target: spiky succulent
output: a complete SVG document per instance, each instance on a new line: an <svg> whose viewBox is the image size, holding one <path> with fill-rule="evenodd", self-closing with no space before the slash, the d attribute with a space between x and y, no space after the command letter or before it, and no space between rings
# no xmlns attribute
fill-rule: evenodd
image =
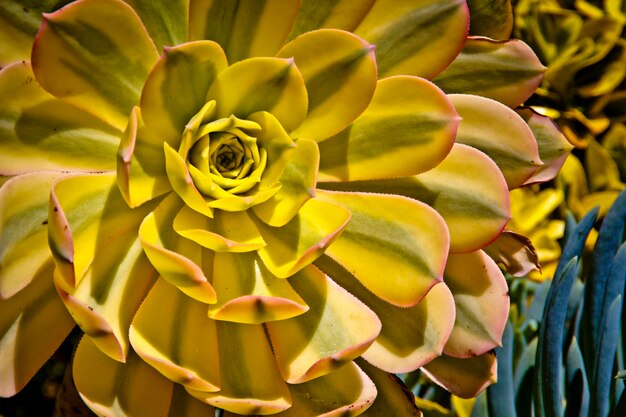
<svg viewBox="0 0 626 417"><path fill-rule="evenodd" d="M495 380L494 347L499 344L508 313L507 285L497 264L482 249L489 245L499 263L515 256L502 232L509 218L509 189L553 177L568 149L554 132L534 129L546 121L542 116L511 110L533 93L544 69L525 43L467 36L469 13L463 0L297 2L273 1L205 1L79 0L43 17L29 58L9 64L0 73L0 173L8 178L0 191L0 313L0 392L7 397L19 391L77 323L85 335L77 347L73 365L75 385L88 406L101 415L197 415L219 407L234 415L273 414L300 416L328 414L412 415L416 410L389 374L420 369L461 397L475 395ZM19 2L5 2L3 31L27 31L30 10Z"/></svg>

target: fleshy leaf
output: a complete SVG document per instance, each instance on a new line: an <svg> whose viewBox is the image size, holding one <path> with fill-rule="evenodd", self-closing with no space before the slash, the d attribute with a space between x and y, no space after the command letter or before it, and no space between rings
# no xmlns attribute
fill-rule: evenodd
<svg viewBox="0 0 626 417"><path fill-rule="evenodd" d="M217 293L217 303L209 306L209 317L218 320L224 320L242 323L258 324L274 320L282 320L305 313L309 308L298 294L286 280L277 278L271 274L254 254L236 254L223 253L215 255L212 283Z"/></svg>
<svg viewBox="0 0 626 417"><path fill-rule="evenodd" d="M380 77L399 74L415 75L429 79L435 76L447 66L460 51L465 40L469 24L469 13L464 0L427 0L416 2L405 0L378 0L353 33L376 45L376 55Z"/></svg>
<svg viewBox="0 0 626 417"><path fill-rule="evenodd" d="M283 58L293 58L304 79L308 95L308 111L304 122L290 135L295 138L301 137L321 141L344 129L368 106L376 86L377 73L373 47L360 38L348 32L331 29L324 29L303 34L286 45L276 55Z"/></svg>
<svg viewBox="0 0 626 417"><path fill-rule="evenodd" d="M531 192L529 189L521 188L511 192L512 204L512 210L513 218L510 224L511 229L524 233L529 233L540 225L544 221L563 203L564 197L562 190L553 188L547 188L536 193Z"/></svg>
<svg viewBox="0 0 626 417"><path fill-rule="evenodd" d="M154 2L150 0L123 0L127 3L132 6L146 28L158 51L167 45L175 45L185 43L188 39L189 0L177 0L165 2Z"/></svg>
<svg viewBox="0 0 626 417"><path fill-rule="evenodd" d="M434 286L423 299L417 305L406 310L393 306L378 303L373 308L379 316L383 322L383 330L372 346L362 355L364 359L376 366L389 372L409 372L418 368L441 354L447 339L453 327L455 312L452 295L446 285L441 283Z"/></svg>
<svg viewBox="0 0 626 417"><path fill-rule="evenodd" d="M399 378L392 374L386 373L360 359L356 362L374 383L378 391L377 397L373 404L361 415L365 417L374 417L386 415L392 415L395 417L422 417L422 412L416 407L415 398L413 394L402 382Z"/></svg>
<svg viewBox="0 0 626 417"><path fill-rule="evenodd" d="M212 208L234 212L247 210L255 205L263 203L275 195L280 188L280 184L275 184L274 186L261 190L248 196L233 195L231 194L209 202L209 206Z"/></svg>
<svg viewBox="0 0 626 417"><path fill-rule="evenodd" d="M316 261L316 265L333 277L340 286L355 296L375 312L382 323L382 330L372 345L362 356L368 361L377 367L386 371L396 373L413 371L441 354L445 343L454 325L455 313L454 301L452 295L446 285L441 283L434 286L417 305L407 308L395 306L384 301L374 295L364 287L346 270L325 256Z"/></svg>
<svg viewBox="0 0 626 417"><path fill-rule="evenodd" d="M456 110L442 91L429 81L417 77L397 76L379 80L371 102L363 114L348 128L320 144L320 181L347 181L385 178L415 175L431 169L444 159L453 144L459 120Z"/></svg>
<svg viewBox="0 0 626 417"><path fill-rule="evenodd" d="M404 197L364 193L335 193L318 190L318 199L345 207L353 216L341 236L327 249L326 254L353 273L362 284L379 297L390 303L404 307L415 305L424 297L431 287L441 280L449 248L449 239L446 226L442 218L431 208L424 204ZM397 213L404 213L400 218Z"/></svg>
<svg viewBox="0 0 626 417"><path fill-rule="evenodd" d="M1 68L12 62L29 59L33 40L41 22L41 14L50 12L70 1L68 0L45 0L33 2L25 2L22 0L5 0L0 5L0 44L4 46L0 50L0 68Z"/></svg>
<svg viewBox="0 0 626 417"><path fill-rule="evenodd" d="M605 63L604 71L608 72L610 67L607 61L602 62L608 56L610 52L614 51L613 58L620 57L617 65L618 75L618 80L624 76L623 63L623 49L618 46L614 49L621 36L624 24L609 17L598 16L583 23L580 30L579 37L584 39L560 54L554 61L550 62L544 78L550 83L551 88L560 94L568 94L571 89L578 89L577 93L583 96L587 96L595 94L602 94L601 90L595 88L594 84L582 86L582 82L586 82L583 70L595 64ZM620 82L615 80L612 84L616 85ZM567 59L557 59L563 57Z"/></svg>
<svg viewBox="0 0 626 417"><path fill-rule="evenodd" d="M52 184L63 174L43 171L14 177L0 188L0 299L7 299L11 297L29 284L43 265L49 261L52 255L48 243L48 236L47 231L49 194Z"/></svg>
<svg viewBox="0 0 626 417"><path fill-rule="evenodd" d="M201 247L190 241L180 237L172 228L173 220L183 205L175 195L170 195L163 200L152 213L146 216L139 229L139 238L146 254L152 264L165 279L193 298L206 303L214 303L216 299L215 291L208 281L202 268L197 265L207 261L205 251Z"/></svg>
<svg viewBox="0 0 626 417"><path fill-rule="evenodd" d="M466 42L461 52L451 64L440 74L433 81L447 93L458 93L479 95L499 101L510 107L515 107L522 103L531 96L541 81L545 69L528 45L519 40L496 41L481 37L469 37Z"/></svg>
<svg viewBox="0 0 626 417"><path fill-rule="evenodd" d="M592 59L584 63L586 67L574 76L574 87L579 95L586 98L593 98L613 93L614 91L619 89L626 76L626 41L622 38L617 38L613 46L603 58L594 63ZM617 33L622 28L624 20L620 24L616 25ZM609 25L615 22L608 21ZM584 79L588 77L592 80Z"/></svg>
<svg viewBox="0 0 626 417"><path fill-rule="evenodd" d="M96 174L97 175L79 174L67 176L54 186L50 195L48 226L49 244L57 266L55 277L58 286L67 291L74 289L89 270L96 250L100 248L94 238L100 229L100 220L111 220L112 214L104 212L111 210L117 211L117 215L126 215L125 223L119 232L125 232L132 229L135 222L141 218L142 211L133 212L129 210L124 201L118 201L117 196L121 197L114 182L116 177L112 173ZM73 190L72 186L79 187Z"/></svg>
<svg viewBox="0 0 626 417"><path fill-rule="evenodd" d="M594 139L590 139L585 154L585 165L589 183L590 190L619 190L625 186L620 180L620 171L616 162L608 151Z"/></svg>
<svg viewBox="0 0 626 417"><path fill-rule="evenodd" d="M293 141L275 116L268 112L262 111L249 115L248 120L258 123L261 128L259 132L255 133L258 146L267 152L267 165L260 180L259 189L261 191L274 186L282 174L289 161L293 150L296 146Z"/></svg>
<svg viewBox="0 0 626 417"><path fill-rule="evenodd" d="M451 254L446 265L444 281L454 296L456 315L455 325L444 349L446 355L462 358L473 357L484 353L500 345L503 332L508 318L509 306L508 286L503 274L495 262L482 251L478 251L466 254Z"/></svg>
<svg viewBox="0 0 626 417"><path fill-rule="evenodd" d="M285 42L297 13L301 1L267 0L248 2L241 6L238 2L226 2L206 0L197 0L190 3L190 39L209 39L218 43L225 49L229 62L235 62L249 57L262 56L273 56Z"/></svg>
<svg viewBox="0 0 626 417"><path fill-rule="evenodd" d="M195 186L185 160L169 145L163 141L163 145L165 156L166 168L167 176L174 191L183 199L187 206L209 217L213 217L213 209L204 197Z"/></svg>
<svg viewBox="0 0 626 417"><path fill-rule="evenodd" d="M499 167L507 181L509 189L517 188L524 184L537 170L542 164L533 132L521 117L508 107L494 100L474 95L455 94L449 96L459 114L462 119L459 126L456 142L468 145L485 152Z"/></svg>
<svg viewBox="0 0 626 417"><path fill-rule="evenodd" d="M589 189L585 171L583 166L579 159L574 155L570 154L566 159L558 175L559 180L568 191L567 196L564 197L561 192L561 198L565 198L567 206L571 208L573 212L582 217L585 213L581 201L585 196L589 194Z"/></svg>
<svg viewBox="0 0 626 417"><path fill-rule="evenodd" d="M73 3L54 13L45 16L33 47L32 56L34 73L43 87L55 96L64 98L80 107L97 114L119 129L124 129L127 117L134 105L138 104L140 91L150 69L158 58L156 50L142 23L131 7L120 0L86 0Z"/></svg>
<svg viewBox="0 0 626 417"><path fill-rule="evenodd" d="M154 146L154 141L145 139L145 136L150 134L145 127L139 107L134 107L131 113L127 127L121 138L117 155L117 181L121 192L128 205L132 208L138 207L142 204L171 190L171 186L166 174L165 161L162 146Z"/></svg>
<svg viewBox="0 0 626 417"><path fill-rule="evenodd" d="M206 95L211 85L219 73L227 67L227 62L224 53L218 44L208 41L195 41L172 47L166 47L163 53L148 77L141 93L141 113L148 128L159 135L160 141L166 141L173 146L177 144L186 125L190 120L204 104Z"/></svg>
<svg viewBox="0 0 626 417"><path fill-rule="evenodd" d="M114 361L105 355L93 344L89 338L84 337L78 345L73 362L73 372L75 385L83 401L93 410L103 417L141 417L145 416L160 417L167 417L173 389L173 384L131 351L125 364Z"/></svg>
<svg viewBox="0 0 626 417"><path fill-rule="evenodd" d="M209 417L215 415L215 408L192 397L181 385L175 384L174 386L168 417Z"/></svg>
<svg viewBox="0 0 626 417"><path fill-rule="evenodd" d="M509 201L509 194L506 182L496 164L482 152L462 144L454 144L451 151L441 164L429 171L413 177L371 181L356 181L345 183L324 183L323 188L330 190L353 191L387 194L400 194L428 204L442 216L448 226L450 234L450 247L452 252L468 252L481 248L495 240L510 218Z"/></svg>
<svg viewBox="0 0 626 417"><path fill-rule="evenodd" d="M310 308L308 312L295 318L267 323L267 328L279 368L284 379L290 384L299 384L336 371L336 369L360 355L369 347L380 331L380 322L374 313L365 305L330 279L323 273L313 266L308 267L290 277L289 282Z"/></svg>
<svg viewBox="0 0 626 417"><path fill-rule="evenodd" d="M497 263L503 265L507 273L517 277L520 276L525 276L532 271L540 271L541 269L539 262L538 252L534 247L531 241L526 237L510 230L504 230L502 234L492 243L483 249Z"/></svg>
<svg viewBox="0 0 626 417"><path fill-rule="evenodd" d="M139 243L135 242L124 259L120 260L122 267L116 274L112 283L103 282L102 274L107 271L100 271L98 276L94 273L81 281L76 290L69 293L62 289L58 289L61 298L75 321L102 351L113 359L124 362L128 353L129 345L127 330L134 314L156 277L152 267L143 254Z"/></svg>
<svg viewBox="0 0 626 417"><path fill-rule="evenodd" d="M621 0L609 0L604 3L606 10L609 15L614 17L618 18L626 19L626 4Z"/></svg>
<svg viewBox="0 0 626 417"><path fill-rule="evenodd" d="M7 300L0 300L0 355L0 396L5 397L13 396L22 389L55 351L73 327L75 323L58 297L52 279L54 264L49 261L41 265L29 285Z"/></svg>
<svg viewBox="0 0 626 417"><path fill-rule="evenodd" d="M202 401L220 408L239 414L273 414L286 409L291 405L291 397L287 386L280 376L270 347L261 325L232 323L221 321L216 321L220 369L222 378L221 391L214 393L198 391L187 388L189 393Z"/></svg>
<svg viewBox="0 0 626 417"><path fill-rule="evenodd" d="M555 177L564 163L568 155L574 147L566 138L554 122L549 117L540 115L530 108L517 109L518 114L524 119L532 131L538 144L539 154L543 164L531 177L526 183L549 181Z"/></svg>
<svg viewBox="0 0 626 417"><path fill-rule="evenodd" d="M309 198L314 197L317 175L317 168L319 164L319 152L317 144L313 141L305 139L299 139L279 180L281 187L278 192L265 202L252 207L255 214L266 224L276 227L281 227L288 223L297 213L302 206Z"/></svg>
<svg viewBox="0 0 626 417"><path fill-rule="evenodd" d="M372 381L353 361L329 374L304 383L290 385L289 387L293 401L292 407L274 416L281 417L322 416L328 417L351 416L362 415L363 410L369 408L377 395L377 387ZM224 417L236 417L236 415L226 412Z"/></svg>
<svg viewBox="0 0 626 417"><path fill-rule="evenodd" d="M375 2L375 0L337 0L321 2L314 0L302 0L298 13L290 34L288 39L292 39L297 36L307 32L322 28L332 28L344 30L352 32L358 25L369 11Z"/></svg>
<svg viewBox="0 0 626 417"><path fill-rule="evenodd" d="M281 228L272 228L259 221L256 222L260 232L267 245L258 250L259 255L268 269L275 275L282 278L288 277L312 262L319 257L336 238L346 226L350 218L350 212L342 207L313 198L308 200L301 208L296 216Z"/></svg>
<svg viewBox="0 0 626 417"><path fill-rule="evenodd" d="M120 194L112 174L74 176L63 178L55 184L51 194L51 213L61 215L49 218L50 243L57 264L63 266L55 272L55 281L60 295L76 322L103 352L118 361L124 361L129 347L127 329L136 311L157 275L144 254L137 236L139 225L151 207L147 205L135 210L130 210ZM66 249L65 253L55 249L64 245ZM68 269L67 261L72 261Z"/></svg>
<svg viewBox="0 0 626 417"><path fill-rule="evenodd" d="M490 351L486 353L472 358L464 359L455 358L444 355L430 362L422 370L429 378L455 395L462 398L470 398L475 397L490 385L497 382L497 362L495 353Z"/></svg>
<svg viewBox="0 0 626 417"><path fill-rule="evenodd" d="M101 171L114 169L115 165L114 155L121 132L107 124L97 117L63 100L53 97L40 86L34 77L29 62L10 64L0 72L0 115L3 121L0 131L0 175L13 175L40 170L87 171Z"/></svg>
<svg viewBox="0 0 626 417"><path fill-rule="evenodd" d="M234 64L221 72L209 90L206 101L215 100L217 104L217 117L228 117L232 115L244 118L257 111L266 111L272 114L288 132L300 126L306 115L308 102L306 87L302 76L294 63L293 59L265 58L251 58Z"/></svg>
<svg viewBox="0 0 626 417"><path fill-rule="evenodd" d="M188 387L204 391L218 391L220 378L217 351L218 342L216 336L215 322L206 316L206 305L189 297L162 279L158 279L134 317L130 330L130 340L135 351L146 361L170 380Z"/></svg>
<svg viewBox="0 0 626 417"><path fill-rule="evenodd" d="M205 247L217 252L245 252L254 251L266 245L254 223L246 212L233 212L219 211L215 213L215 217L211 219L185 206L180 211L173 220L173 227L177 233Z"/></svg>
<svg viewBox="0 0 626 417"><path fill-rule="evenodd" d="M513 17L511 0L468 0L467 2L471 18L470 23L470 34L489 37L495 39L509 39L513 28Z"/></svg>

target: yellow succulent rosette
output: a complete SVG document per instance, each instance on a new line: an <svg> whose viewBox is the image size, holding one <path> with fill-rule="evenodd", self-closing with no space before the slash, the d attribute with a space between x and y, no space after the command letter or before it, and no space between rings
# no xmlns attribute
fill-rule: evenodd
<svg viewBox="0 0 626 417"><path fill-rule="evenodd" d="M74 382L84 402L102 416L195 416L212 414L215 406L230 415L417 415L414 402L390 374L421 370L457 396L472 397L496 380L494 348L500 343L509 308L507 284L497 263L513 255L500 240L509 216L509 189L544 180L557 170L569 149L559 145L556 134L540 135L513 109L533 93L544 69L525 43L467 36L469 13L464 0L427 1L208 1L78 0L43 16L35 37L29 26L34 11L14 2L0 14L8 24L4 30L34 40L31 53L17 46L0 58L9 63L0 73L0 172L5 178L0 193L0 395L10 396L22 389L77 323L84 334L73 359Z"/></svg>

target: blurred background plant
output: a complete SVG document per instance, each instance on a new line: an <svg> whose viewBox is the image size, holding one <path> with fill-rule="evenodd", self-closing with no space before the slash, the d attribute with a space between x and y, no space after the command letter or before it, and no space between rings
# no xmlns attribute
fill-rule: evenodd
<svg viewBox="0 0 626 417"><path fill-rule="evenodd" d="M623 25L626 21L626 3L621 0L519 0L515 6L515 34L529 44L548 68L540 87L526 104L555 120L569 141L579 149L587 151L578 153L586 173L587 184L582 183L569 190L568 202L576 215L581 216L592 206L600 202L605 210L625 186L626 166L626 82L626 38ZM577 168L572 166L565 170L565 182L575 182L573 177ZM593 201L583 201L585 197Z"/></svg>
<svg viewBox="0 0 626 417"><path fill-rule="evenodd" d="M536 245L545 274L532 274L531 278L552 277L560 251L555 239L562 237L565 214L569 209L578 220L595 206L600 206L599 217L603 217L621 190L625 188L626 170L626 34L623 27L626 20L626 2L618 0L517 0L513 6L514 22L513 35L529 44L548 68L541 85L536 92L525 104L534 110L553 119L570 142L576 147L565 163L552 188L516 190L512 193L514 220L509 227L529 236ZM592 229L588 243L590 248L597 233Z"/></svg>

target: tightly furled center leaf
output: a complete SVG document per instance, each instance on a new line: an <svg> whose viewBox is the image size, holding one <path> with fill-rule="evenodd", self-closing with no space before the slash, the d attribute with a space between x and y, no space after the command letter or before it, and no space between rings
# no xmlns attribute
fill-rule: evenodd
<svg viewBox="0 0 626 417"><path fill-rule="evenodd" d="M233 135L221 134L216 140L219 144L210 152L211 162L210 170L220 176L217 178L229 178L240 179L248 174L252 165L259 162L250 157L253 155L249 148L243 146L239 139ZM208 156L209 152L204 152L210 144L210 140L207 140L200 152ZM247 159L243 164L244 155ZM207 139L207 137L202 138Z"/></svg>
<svg viewBox="0 0 626 417"><path fill-rule="evenodd" d="M207 197L219 198L218 187L233 194L239 194L249 191L259 182L267 163L267 152L264 148L258 149L256 137L250 135L262 129L257 123L238 119L234 116L227 119L220 119L200 125L197 131L186 131L179 153L182 157L187 159L187 166L197 188Z"/></svg>
<svg viewBox="0 0 626 417"><path fill-rule="evenodd" d="M292 149L295 145L274 116L265 112L255 112L245 120L232 115L228 117L215 117L216 109L216 100L211 100L186 124L177 153L170 145L164 144L168 177L173 188L189 206L202 213L212 217L207 208L217 208L227 211L241 211L268 200L280 189L279 179L285 169ZM207 206L201 203L203 199Z"/></svg>

